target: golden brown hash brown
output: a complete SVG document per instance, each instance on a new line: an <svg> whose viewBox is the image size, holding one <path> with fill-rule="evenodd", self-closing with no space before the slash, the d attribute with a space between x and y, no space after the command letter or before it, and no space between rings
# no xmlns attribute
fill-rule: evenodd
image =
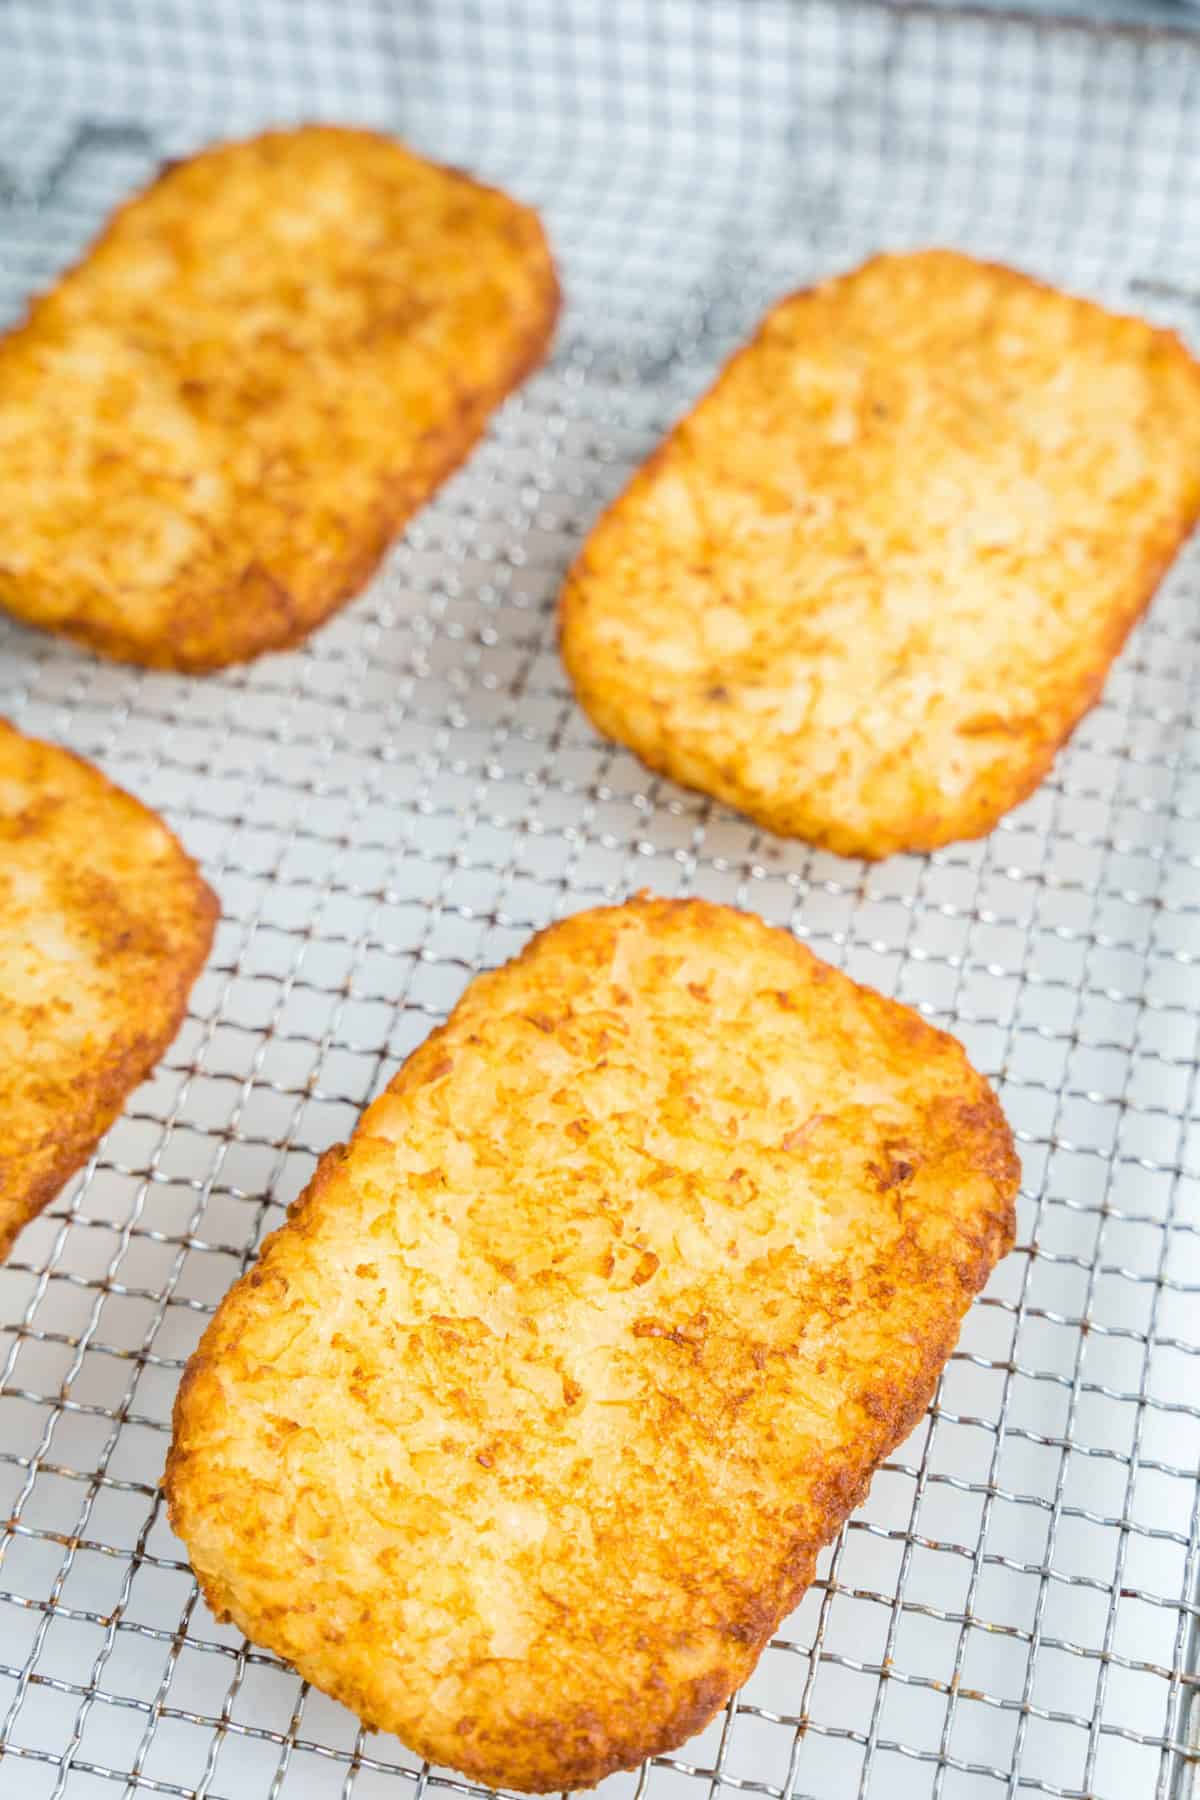
<svg viewBox="0 0 1200 1800"><path fill-rule="evenodd" d="M212 1608L377 1727L395 1731L418 1753L488 1783L542 1792L590 1784L698 1731L742 1678L812 1577L815 1556L864 1494L873 1468L921 1417L971 1298L1011 1242L1018 1166L999 1103L953 1039L821 962L786 933L724 906L643 898L553 925L508 966L478 979L362 1118L349 1144L328 1152L285 1225L220 1307L183 1379L167 1473L170 1512Z"/></svg>
<svg viewBox="0 0 1200 1800"><path fill-rule="evenodd" d="M218 911L215 898L184 851L160 819L79 757L21 734L0 720L0 1257L6 1254L21 1227L54 1198L65 1179L84 1162L133 1089L150 1072L177 1032L192 984L209 951Z"/></svg>
<svg viewBox="0 0 1200 1800"><path fill-rule="evenodd" d="M0 342L0 602L19 617L121 660L198 672L296 643L362 587L394 534L468 452L495 406L546 353L559 301L554 267L536 214L501 194L370 131L311 126L215 147L168 169L142 194L118 210L84 260L32 306L26 322Z"/></svg>
<svg viewBox="0 0 1200 1800"><path fill-rule="evenodd" d="M1055 291L1013 271L945 251L877 257L856 272L782 301L596 526L567 582L561 605L562 651L581 703L601 731L633 748L652 768L741 809L770 830L870 859L983 834L1040 783L1060 745L1099 695L1110 664L1200 510L1200 369L1174 335Z"/></svg>

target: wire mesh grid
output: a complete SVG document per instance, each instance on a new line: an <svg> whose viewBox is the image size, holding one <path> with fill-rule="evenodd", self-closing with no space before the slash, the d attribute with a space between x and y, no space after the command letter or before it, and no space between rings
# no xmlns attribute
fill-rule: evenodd
<svg viewBox="0 0 1200 1800"><path fill-rule="evenodd" d="M0 307L14 315L158 161L215 135L316 114L385 124L541 205L565 275L568 306L555 360L506 406L479 452L413 525L368 593L300 650L197 682L108 666L13 626L0 627L0 706L24 728L76 747L167 814L220 892L225 922L177 1043L55 1206L24 1232L0 1282L0 1793L15 1800L161 1794L208 1800L351 1800L472 1787L358 1723L208 1614L165 1520L158 1485L177 1375L217 1301L314 1166L468 981L556 915L645 886L739 902L955 1031L1000 1086L1024 1156L1018 1245L971 1314L925 1423L888 1463L745 1688L697 1741L607 1788L659 1800L740 1790L774 1796L1181 1795L1188 1789L1200 1577L1200 1136L1196 1100L1200 941L1199 557L1185 555L1051 779L985 842L870 868L772 839L597 741L572 703L553 646L553 598L587 523L772 297L887 244L955 242L1200 331L1200 49L1189 37L1002 20L930 7L777 0L532 0L393 8L360 0L226 0L212 6L12 1L0 20Z"/></svg>

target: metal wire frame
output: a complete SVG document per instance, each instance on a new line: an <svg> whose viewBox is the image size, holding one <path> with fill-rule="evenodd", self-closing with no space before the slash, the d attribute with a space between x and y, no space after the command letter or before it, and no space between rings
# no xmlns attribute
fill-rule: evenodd
<svg viewBox="0 0 1200 1800"><path fill-rule="evenodd" d="M319 111L384 123L537 199L551 224L571 302L556 362L509 405L472 463L414 525L372 592L299 652L201 683L114 669L12 628L0 640L0 698L21 725L78 747L163 809L205 863L226 910L213 961L177 1045L58 1205L22 1237L0 1293L0 1795L166 1794L222 1800L476 1789L371 1735L207 1615L162 1516L157 1484L177 1373L215 1302L310 1168L469 978L556 914L646 884L744 903L956 1030L1001 1085L1026 1161L1019 1247L973 1313L924 1426L885 1468L751 1682L698 1742L612 1788L658 1797L733 1788L775 1796L1182 1793L1197 1675L1200 1143L1194 1124L1200 953L1197 558L1185 560L1044 790L984 843L871 869L785 844L657 780L590 734L572 705L553 651L552 602L562 568L596 510L774 294L890 242L955 240L1194 329L1200 297L1200 51L1189 36L1006 22L933 7L651 0L416 7L226 0L205 11L112 1L96 11L14 4L0 26L0 165L0 302L16 309L160 156L224 130Z"/></svg>

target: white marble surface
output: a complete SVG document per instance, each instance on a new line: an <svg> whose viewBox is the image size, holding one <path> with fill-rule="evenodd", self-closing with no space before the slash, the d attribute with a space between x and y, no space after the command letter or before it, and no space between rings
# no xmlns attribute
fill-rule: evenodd
<svg viewBox="0 0 1200 1800"><path fill-rule="evenodd" d="M972 1311L929 1417L891 1459L737 1702L698 1739L648 1770L643 1800L989 1800L1021 1793L1175 1800L1161 1747L1197 1564L1200 1152L1192 1079L1200 1030L1200 553L1183 559L1048 782L987 840L868 868L770 839L596 740L574 706L554 649L554 602L564 569L593 518L772 297L889 245L956 242L1200 335L1200 47L1144 46L821 3L661 0L652 42L646 0L520 0L393 9L390 49L366 0L8 1L0 31L0 316L14 313L156 164L213 134L321 112L388 125L532 199L544 210L569 296L555 358L504 409L467 467L417 519L366 594L298 650L199 682L116 667L0 623L0 711L83 752L168 815L221 893L225 920L181 1037L85 1169L0 1268L0 1787L3 1800L96 1800L154 1792L207 1800L398 1800L457 1791L211 1618L199 1601L157 1492L178 1370L221 1293L326 1148L455 999L472 970L508 955L551 916L647 885L746 905L955 1031L1001 1088L1025 1162L1018 1246ZM604 1800L631 1800L634 1779L615 1778Z"/></svg>

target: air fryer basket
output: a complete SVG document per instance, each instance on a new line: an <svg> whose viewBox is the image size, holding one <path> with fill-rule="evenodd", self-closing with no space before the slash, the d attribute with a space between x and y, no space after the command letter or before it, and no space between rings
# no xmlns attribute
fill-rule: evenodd
<svg viewBox="0 0 1200 1800"><path fill-rule="evenodd" d="M645 886L740 903L956 1032L1000 1086L1025 1162L1018 1245L972 1312L927 1419L883 1470L746 1687L698 1740L607 1788L667 1800L739 1790L775 1797L1181 1796L1194 1763L1200 1516L1200 1130L1195 1099L1200 982L1200 558L1185 553L1049 781L985 841L869 867L772 839L597 740L572 702L553 644L555 591L590 521L773 297L884 247L950 242L1200 335L1200 38L904 6L813 0L378 0L11 0L0 12L0 310L13 317L165 156L269 122L318 117L375 122L541 206L560 259L568 299L555 360L504 408L479 451L414 523L368 592L298 651L195 681L115 667L16 626L0 624L0 708L23 728L77 748L164 812L202 862L225 908L215 952L177 1044L54 1207L25 1231L0 1279L0 1793L7 1799L364 1800L470 1786L373 1733L213 1619L199 1598L157 1490L177 1376L214 1306L314 1165L478 970L504 958L550 918Z"/></svg>

